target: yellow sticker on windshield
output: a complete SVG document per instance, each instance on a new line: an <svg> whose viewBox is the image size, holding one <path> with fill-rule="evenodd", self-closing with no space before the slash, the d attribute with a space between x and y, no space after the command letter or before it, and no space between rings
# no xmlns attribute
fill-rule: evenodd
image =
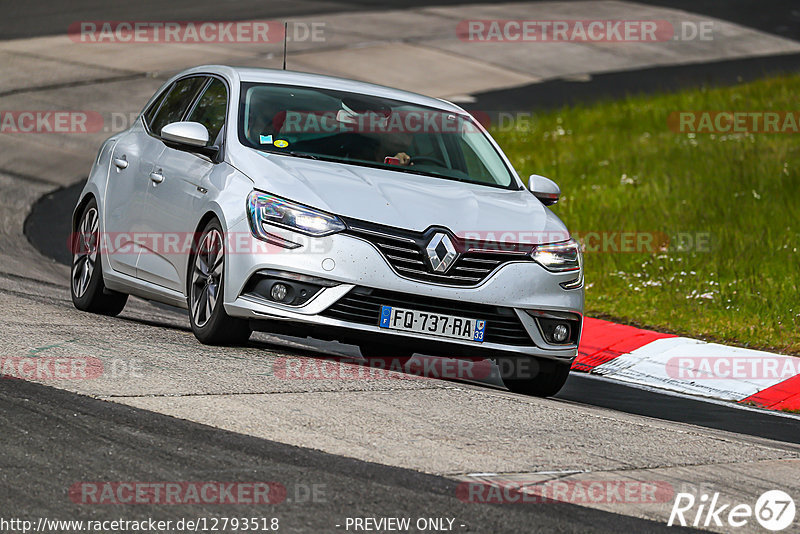
<svg viewBox="0 0 800 534"><path fill-rule="evenodd" d="M274 146L281 148L285 148L289 146L289 145L288 141L280 139L273 142Z"/></svg>

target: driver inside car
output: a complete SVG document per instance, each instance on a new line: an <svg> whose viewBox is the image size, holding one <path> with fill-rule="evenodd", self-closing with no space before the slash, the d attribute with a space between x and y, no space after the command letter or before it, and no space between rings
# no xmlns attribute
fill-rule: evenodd
<svg viewBox="0 0 800 534"><path fill-rule="evenodd" d="M405 166L413 165L412 158L408 153L411 149L413 138L412 134L405 132L393 132L384 134L380 138L380 144L377 150L377 161L385 163L391 162L390 164Z"/></svg>

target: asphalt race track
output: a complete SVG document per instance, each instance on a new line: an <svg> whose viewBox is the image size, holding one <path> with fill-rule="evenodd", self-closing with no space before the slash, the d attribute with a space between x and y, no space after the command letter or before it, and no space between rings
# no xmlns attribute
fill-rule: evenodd
<svg viewBox="0 0 800 534"><path fill-rule="evenodd" d="M358 354L356 347L295 337L255 334L246 347L204 347L192 336L185 311L132 298L119 318L97 317L74 310L69 293L68 221L96 149L108 130L85 135L0 135L0 322L3 326L1 356L9 358L75 358L96 363L104 372L87 380L0 380L0 518L84 520L212 518L233 516L279 518L282 532L344 532L347 517L452 518L456 532L665 532L674 492L699 490L720 493L724 503L751 503L766 490L800 491L800 417L643 389L575 373L555 399L535 399L510 393L495 381L421 380L414 377L289 380L274 371L289 359L312 365ZM0 109L94 109L131 115L173 72L211 56L214 61L274 65L275 54L242 52L238 49L177 47L175 54L127 54L127 49L70 49L57 39L74 20L210 20L222 18L219 1L143 2L111 6L100 14L97 2L82 0L57 8L38 0L8 6L0 25ZM797 69L800 64L797 23L791 3L766 2L760 18L749 3L735 2L722 11L715 2L681 2L680 8L769 34L763 57L732 57L713 51L706 62L672 63L618 72L600 69L583 81L510 72L504 84L476 84L469 106L475 109L529 109L707 82L722 84L763 73ZM286 488L286 501L272 505L78 505L69 493L74 484L104 481L186 481L275 482ZM470 481L539 483L644 481L670 487L670 499L656 501L502 504L465 502L459 498L459 485ZM248 2L226 3L225 19L314 17L356 27L367 11L375 22L389 11L415 17L465 17L479 2L443 2L425 12L421 2ZM333 53L360 58L375 36L341 35ZM410 72L408 84L427 82L426 72ZM644 2L642 9L662 9L668 2ZM608 9L628 9L632 3L608 2ZM764 532L754 522L736 532ZM486 73L497 67L476 61ZM453 94L446 83L438 96Z"/></svg>
<svg viewBox="0 0 800 534"><path fill-rule="evenodd" d="M800 444L800 422L797 418L721 403L704 402L688 397L654 392L577 373L573 373L565 388L559 393L558 398L655 418L703 426L710 428ZM57 190L40 198L33 206L25 224L25 234L33 245L44 255L68 266L71 260L67 246L72 206L76 205L83 183L78 183L71 186ZM301 344L313 355L324 358L330 349L330 343L305 339L271 336L273 342L285 341L289 344ZM334 353L345 351L349 356L358 357L358 348L335 344ZM185 315L184 311L160 305L163 309L174 311L178 316ZM487 387L503 387L496 383L485 381Z"/></svg>
<svg viewBox="0 0 800 534"><path fill-rule="evenodd" d="M237 514L247 517L258 515L276 517L291 531L324 532L345 521L345 516L419 516L459 518L458 530L466 532L521 532L534 525L542 530L565 532L618 532L622 530L664 532L672 529L643 520L562 503L509 507L488 504L479 506L454 499L457 483L447 479L254 438L93 399L26 382L13 381L4 386L0 415L3 426L3 483L1 497L5 510L13 510L17 516L34 516L46 513L50 519L82 516L80 507L67 498L67 488L90 472L95 478L111 477L117 480L169 480L280 481L286 488L286 502L265 509L259 506L237 508ZM187 506L168 508L151 506L140 515L162 520L226 515L225 506ZM123 505L109 505L92 512L92 520L114 519L126 514ZM307 496L307 488L324 487L324 492Z"/></svg>

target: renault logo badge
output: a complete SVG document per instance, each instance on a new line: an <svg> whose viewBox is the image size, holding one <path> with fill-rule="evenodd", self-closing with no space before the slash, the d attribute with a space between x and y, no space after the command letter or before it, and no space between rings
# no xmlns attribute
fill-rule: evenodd
<svg viewBox="0 0 800 534"><path fill-rule="evenodd" d="M445 273L455 261L457 254L456 250L449 236L444 233L436 233L426 247L426 252L431 266L434 272L441 273Z"/></svg>

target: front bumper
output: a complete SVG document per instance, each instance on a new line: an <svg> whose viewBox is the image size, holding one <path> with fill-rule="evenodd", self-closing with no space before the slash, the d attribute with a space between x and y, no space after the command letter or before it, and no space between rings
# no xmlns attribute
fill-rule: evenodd
<svg viewBox="0 0 800 534"><path fill-rule="evenodd" d="M344 234L336 234L321 238L308 238L287 230L275 230L276 234L288 240L302 243L301 247L290 250L270 246L267 251L252 252L265 247L263 243L250 236L246 219L228 230L236 234L238 245L248 253L229 252L227 256L225 309L228 315L250 319L256 323L269 322L272 330L295 331L296 335L318 337L359 344L374 339L411 347L420 353L457 356L488 356L498 352L512 353L571 361L577 354L577 343L569 345L554 345L547 342L535 320L528 311L576 315L582 320L584 304L583 288L566 290L558 284L575 279L576 273L552 273L532 261L511 262L503 265L476 287L457 287L411 280L398 275L374 245L357 237ZM389 300L386 305L399 305L391 297L414 299L429 305L433 301L451 303L453 309L440 312L458 316L477 316L462 310L497 308L510 315L530 341L494 339L479 343L443 338L415 332L388 331L379 327L377 317L373 324L347 319L330 311L342 300L373 291ZM246 285L256 273L263 270L282 271L321 278L339 283L331 287L326 287L301 306L287 306L246 294ZM476 317L487 319L487 330L491 323L491 317Z"/></svg>

